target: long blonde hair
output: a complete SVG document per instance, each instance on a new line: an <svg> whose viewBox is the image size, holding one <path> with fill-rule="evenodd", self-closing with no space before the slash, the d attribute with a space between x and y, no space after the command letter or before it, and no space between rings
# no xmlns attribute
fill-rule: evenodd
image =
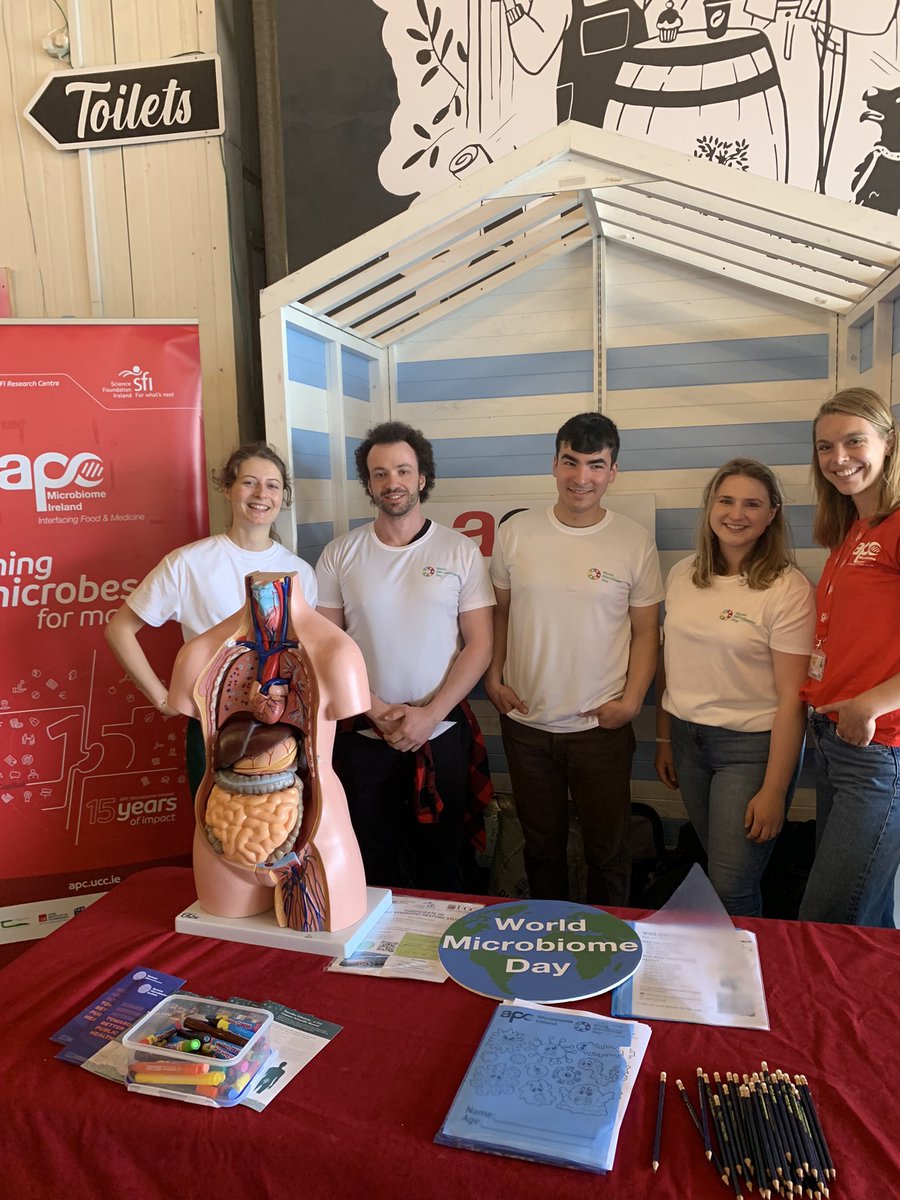
<svg viewBox="0 0 900 1200"><path fill-rule="evenodd" d="M734 476L743 476L759 482L765 489L770 503L775 510L773 518L741 564L741 575L750 589L765 590L788 568L794 564L787 524L784 517L784 499L778 479L769 467L756 460L735 458L720 467L709 481L703 493L703 507L696 554L691 574L692 582L699 588L711 587L714 576L727 574L727 566L719 545L719 540L710 527L710 515L718 491L725 479Z"/></svg>
<svg viewBox="0 0 900 1200"><path fill-rule="evenodd" d="M866 388L854 387L841 390L822 404L813 422L812 476L817 502L813 525L813 538L819 544L830 549L840 545L858 514L852 498L841 494L825 477L819 464L816 446L818 421L823 416L840 413L864 419L880 433L887 445L882 477L879 483L875 514L870 518L870 526L875 527L900 507L900 454L896 453L900 428L889 406L878 393Z"/></svg>

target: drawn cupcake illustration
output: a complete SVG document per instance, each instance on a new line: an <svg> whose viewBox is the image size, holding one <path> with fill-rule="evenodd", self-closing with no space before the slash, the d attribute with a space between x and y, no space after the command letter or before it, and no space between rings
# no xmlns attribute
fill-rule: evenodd
<svg viewBox="0 0 900 1200"><path fill-rule="evenodd" d="M683 19L675 9L673 0L667 0L666 6L657 19L656 23L660 42L666 43L674 41L683 23Z"/></svg>

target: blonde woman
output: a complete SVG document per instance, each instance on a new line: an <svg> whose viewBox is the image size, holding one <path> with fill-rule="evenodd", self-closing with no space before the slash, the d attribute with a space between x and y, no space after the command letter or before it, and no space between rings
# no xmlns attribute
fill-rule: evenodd
<svg viewBox="0 0 900 1200"><path fill-rule="evenodd" d="M231 515L228 531L171 551L143 580L114 615L106 629L106 639L117 660L149 702L166 718L181 715L168 704L168 687L155 672L138 639L146 625L159 627L171 619L180 622L185 642L211 628L240 608L246 597L245 576L257 571L296 572L308 604L314 608L318 596L313 568L272 538L273 524L291 496L290 480L285 463L273 448L262 441L243 445L232 453L221 471L213 474L214 481L229 503ZM199 722L190 719L187 734L187 763L192 792L196 789L204 772L205 754Z"/></svg>
<svg viewBox="0 0 900 1200"><path fill-rule="evenodd" d="M815 616L811 585L795 565L789 548L782 493L774 473L766 466L752 459L733 459L718 470L705 488L697 552L671 569L666 588L664 635L664 686L658 689L656 772L663 784L680 789L685 806L708 857L708 876L731 915L761 915L760 881L795 788L807 717L798 693L807 673Z"/></svg>
<svg viewBox="0 0 900 1200"><path fill-rule="evenodd" d="M800 911L801 919L893 927L893 888L900 857L900 553L900 457L897 453L898 425L887 403L876 393L862 387L842 390L822 405L813 425L813 476L818 501L813 530L815 541L831 550L817 590L818 621L809 677L802 693L814 709L812 723L816 738L817 852Z"/></svg>

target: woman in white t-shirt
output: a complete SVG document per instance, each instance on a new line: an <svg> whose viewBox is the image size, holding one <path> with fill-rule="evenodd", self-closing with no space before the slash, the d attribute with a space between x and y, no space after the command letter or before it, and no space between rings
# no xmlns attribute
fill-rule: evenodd
<svg viewBox="0 0 900 1200"><path fill-rule="evenodd" d="M656 772L669 789L680 788L685 807L708 856L708 875L730 915L761 915L760 880L782 826L796 782L805 733L805 708L798 694L806 678L816 613L811 585L794 564L789 546L780 485L770 468L752 459L733 459L718 470L705 488L703 516L695 555L676 564L669 573L666 589L664 633L664 688L658 689Z"/></svg>
<svg viewBox="0 0 900 1200"><path fill-rule="evenodd" d="M279 513L291 497L289 477L282 458L263 441L238 447L213 479L231 505L231 522L227 533L209 537L170 552L126 599L106 627L106 639L118 661L149 702L166 718L181 715L167 703L167 685L157 676L137 637L146 624L157 627L172 619L181 623L185 641L215 626L240 608L245 601L245 576L254 572L296 572L306 600L313 609L318 601L315 574L310 566L272 538L272 528ZM193 790L203 773L203 745L198 722L190 722L188 733L188 770Z"/></svg>

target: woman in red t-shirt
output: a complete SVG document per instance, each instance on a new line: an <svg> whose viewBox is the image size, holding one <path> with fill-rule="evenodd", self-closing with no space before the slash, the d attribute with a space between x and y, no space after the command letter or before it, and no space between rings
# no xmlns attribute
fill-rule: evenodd
<svg viewBox="0 0 900 1200"><path fill-rule="evenodd" d="M813 529L815 541L831 550L817 589L817 626L809 677L802 693L813 709L812 723L816 738L817 842L816 857L800 910L801 919L893 927L893 889L900 858L900 640L897 629L900 602L900 429L887 403L874 391L849 387L822 404L814 423L813 475L818 502Z"/></svg>

